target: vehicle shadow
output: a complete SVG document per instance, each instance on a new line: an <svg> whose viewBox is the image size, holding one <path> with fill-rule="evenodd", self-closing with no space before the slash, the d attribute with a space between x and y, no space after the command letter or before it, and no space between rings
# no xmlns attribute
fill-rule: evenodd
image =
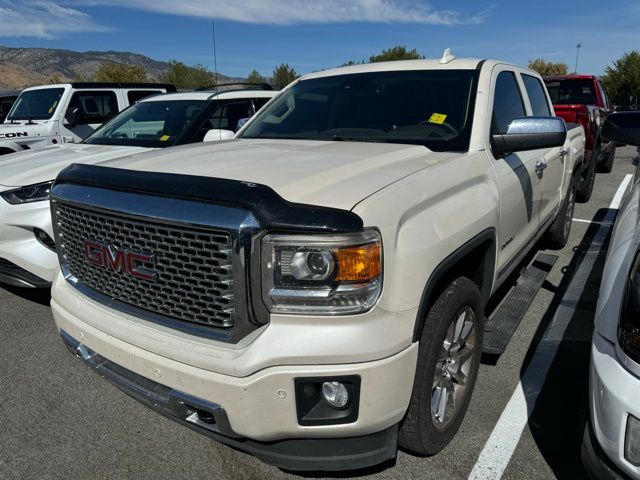
<svg viewBox="0 0 640 480"><path fill-rule="evenodd" d="M51 292L50 288L44 289L24 288L16 287L9 285L0 284L0 290L4 290L12 294L32 302L45 306L50 306Z"/></svg>
<svg viewBox="0 0 640 480"><path fill-rule="evenodd" d="M563 480L589 478L581 462L580 449L588 408L589 362L595 312L600 282L610 236L610 232L598 254L567 328L560 342L557 352L535 404L527 406L530 413L528 425L539 450L557 478ZM601 208L594 216L590 225L577 246L573 248L575 253L570 263L563 267L563 277L558 287L550 289L554 294L552 302L541 320L524 360L521 370L522 387L525 392L538 386L525 384L527 377L524 373L553 318L571 281L574 274L583 260L599 227L609 210Z"/></svg>

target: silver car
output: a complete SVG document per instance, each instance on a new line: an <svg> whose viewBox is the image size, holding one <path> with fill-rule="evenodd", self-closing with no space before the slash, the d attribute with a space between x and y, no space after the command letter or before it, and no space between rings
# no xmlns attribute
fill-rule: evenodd
<svg viewBox="0 0 640 480"><path fill-rule="evenodd" d="M622 204L611 239L600 288L591 353L590 394L590 418L583 437L582 454L584 464L594 479L640 479L640 175L636 173L631 191ZM640 145L640 112L621 112L610 115L602 132L608 139L631 145Z"/></svg>

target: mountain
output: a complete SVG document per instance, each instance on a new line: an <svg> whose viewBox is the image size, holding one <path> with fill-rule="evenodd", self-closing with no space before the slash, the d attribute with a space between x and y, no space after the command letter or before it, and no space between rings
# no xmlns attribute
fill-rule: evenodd
<svg viewBox="0 0 640 480"><path fill-rule="evenodd" d="M155 80L170 67L167 62L158 61L143 55L129 52L103 51L96 51L78 52L61 49L31 48L13 48L0 46L0 89L6 88L11 89L47 83L51 77L59 77L61 81L66 81L91 77L102 63L122 63L143 67L146 71L149 80ZM234 81L228 77L218 75L221 82Z"/></svg>

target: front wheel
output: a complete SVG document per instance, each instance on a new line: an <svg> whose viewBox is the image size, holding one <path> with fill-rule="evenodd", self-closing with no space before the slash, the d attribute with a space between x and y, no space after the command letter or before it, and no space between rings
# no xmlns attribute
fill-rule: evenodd
<svg viewBox="0 0 640 480"><path fill-rule="evenodd" d="M605 159L599 166L599 171L603 173L609 173L612 171L614 163L616 147L614 145L610 150Z"/></svg>
<svg viewBox="0 0 640 480"><path fill-rule="evenodd" d="M432 455L443 449L456 434L467 410L475 384L480 362L483 337L484 320L480 293L477 285L466 277L459 277L446 287L428 312L420 342L414 385L409 407L399 433L400 446L418 455Z"/></svg>
<svg viewBox="0 0 640 480"><path fill-rule="evenodd" d="M589 166L587 171L585 175L581 180L580 186L576 189L576 200L581 203L585 203L589 201L591 197L592 193L596 175L597 156L594 158L592 158Z"/></svg>

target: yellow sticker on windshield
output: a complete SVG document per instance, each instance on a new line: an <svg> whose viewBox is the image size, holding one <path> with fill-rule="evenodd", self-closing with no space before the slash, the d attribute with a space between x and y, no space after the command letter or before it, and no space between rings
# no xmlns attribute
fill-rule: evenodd
<svg viewBox="0 0 640 480"><path fill-rule="evenodd" d="M437 113L433 113L427 122L437 124L443 124L448 116L445 114Z"/></svg>
<svg viewBox="0 0 640 480"><path fill-rule="evenodd" d="M170 136L168 135L163 135L158 139L161 141L165 141L169 140Z"/></svg>

